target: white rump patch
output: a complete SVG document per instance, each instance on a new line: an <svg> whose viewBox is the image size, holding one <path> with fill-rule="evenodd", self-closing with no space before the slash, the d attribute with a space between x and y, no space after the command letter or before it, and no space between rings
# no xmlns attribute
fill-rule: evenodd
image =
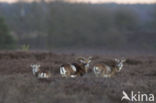
<svg viewBox="0 0 156 103"><path fill-rule="evenodd" d="M44 74L45 73L39 73L38 76L38 78L43 78Z"/></svg>
<svg viewBox="0 0 156 103"><path fill-rule="evenodd" d="M95 66L93 69L94 71L94 73L99 74L100 72L99 68Z"/></svg>
<svg viewBox="0 0 156 103"><path fill-rule="evenodd" d="M106 74L104 76L105 78L109 78L111 76Z"/></svg>
<svg viewBox="0 0 156 103"><path fill-rule="evenodd" d="M42 72L43 73L39 73L38 78L48 78L48 75L47 74Z"/></svg>
<svg viewBox="0 0 156 103"><path fill-rule="evenodd" d="M71 65L72 70L75 72L77 71L75 66L73 65Z"/></svg>
<svg viewBox="0 0 156 103"><path fill-rule="evenodd" d="M47 74L45 73L44 72L43 78L48 78Z"/></svg>
<svg viewBox="0 0 156 103"><path fill-rule="evenodd" d="M61 67L60 70L60 74L65 75L67 71L66 71L64 67Z"/></svg>
<svg viewBox="0 0 156 103"><path fill-rule="evenodd" d="M72 75L69 77L73 78L78 77L76 75Z"/></svg>

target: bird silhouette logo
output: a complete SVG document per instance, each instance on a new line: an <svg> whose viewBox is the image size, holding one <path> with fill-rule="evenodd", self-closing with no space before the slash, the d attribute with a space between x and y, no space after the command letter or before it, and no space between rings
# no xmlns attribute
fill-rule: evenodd
<svg viewBox="0 0 156 103"><path fill-rule="evenodd" d="M129 100L130 101L131 100L125 91L121 92L123 93L123 97L122 97L121 101L125 99L125 100Z"/></svg>

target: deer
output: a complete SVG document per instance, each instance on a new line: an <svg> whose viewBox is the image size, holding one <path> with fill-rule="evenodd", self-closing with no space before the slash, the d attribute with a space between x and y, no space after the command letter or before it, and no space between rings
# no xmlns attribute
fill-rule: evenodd
<svg viewBox="0 0 156 103"><path fill-rule="evenodd" d="M33 75L39 79L49 79L51 76L51 72L49 71L44 71L40 69L40 65L38 64L34 64L30 65L32 67L32 71Z"/></svg>
<svg viewBox="0 0 156 103"><path fill-rule="evenodd" d="M123 66L123 63L127 60L123 57L120 59L115 58L115 60L113 61L108 62L104 63L98 63L93 66L93 70L95 75L97 76L95 77L102 77L109 78L115 75L115 73L120 72L122 70Z"/></svg>
<svg viewBox="0 0 156 103"><path fill-rule="evenodd" d="M80 57L76 59L78 62L79 63L72 63L64 64L60 66L60 73L62 77L69 77L74 78L78 76L82 76L86 73L87 73L89 69L89 65L91 62L92 57L84 58L85 57Z"/></svg>

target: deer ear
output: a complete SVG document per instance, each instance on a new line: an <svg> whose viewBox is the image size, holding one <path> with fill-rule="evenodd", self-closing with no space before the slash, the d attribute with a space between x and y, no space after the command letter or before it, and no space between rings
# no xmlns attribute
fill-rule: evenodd
<svg viewBox="0 0 156 103"><path fill-rule="evenodd" d="M92 56L88 56L90 57L87 59L92 60Z"/></svg>
<svg viewBox="0 0 156 103"><path fill-rule="evenodd" d="M79 57L75 59L79 61L81 60L85 60L85 58L83 57Z"/></svg>
<svg viewBox="0 0 156 103"><path fill-rule="evenodd" d="M81 59L80 62L83 63L87 63L85 61Z"/></svg>
<svg viewBox="0 0 156 103"><path fill-rule="evenodd" d="M31 64L30 67L33 67L33 64Z"/></svg>
<svg viewBox="0 0 156 103"><path fill-rule="evenodd" d="M126 61L125 57L123 57L121 58L122 62L125 62Z"/></svg>
<svg viewBox="0 0 156 103"><path fill-rule="evenodd" d="M121 61L120 60L116 58L114 60L117 62Z"/></svg>

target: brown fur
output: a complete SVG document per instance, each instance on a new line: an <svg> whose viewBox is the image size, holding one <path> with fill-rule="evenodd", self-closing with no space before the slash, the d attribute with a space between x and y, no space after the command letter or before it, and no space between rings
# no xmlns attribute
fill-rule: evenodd
<svg viewBox="0 0 156 103"><path fill-rule="evenodd" d="M51 72L48 70L43 70L39 68L39 71L35 73L35 76L40 79L43 79L38 77L41 73L43 73L47 74L50 79L51 75ZM44 79L45 79L45 78L44 77Z"/></svg>
<svg viewBox="0 0 156 103"><path fill-rule="evenodd" d="M91 63L91 57L88 57L87 59L83 57L80 57L76 59L77 63L65 64L61 65L61 67L60 68L60 72L63 77L78 76L83 76L87 71L88 73L88 67L85 67L88 65L89 66L90 61ZM64 67L66 71L66 75L64 72L63 74L63 69L61 69L62 68ZM76 71L73 70L71 66L72 65L75 67Z"/></svg>
<svg viewBox="0 0 156 103"><path fill-rule="evenodd" d="M64 64L60 66L63 67L66 69L67 72L66 75L68 77L71 75L75 75L75 71L73 71L72 67L71 69L71 64Z"/></svg>
<svg viewBox="0 0 156 103"><path fill-rule="evenodd" d="M98 63L100 64L109 66L115 68L117 63L116 62L112 60L107 60L109 61L105 61Z"/></svg>
<svg viewBox="0 0 156 103"><path fill-rule="evenodd" d="M107 62L102 62L95 65L95 66L99 68L101 72L99 76L103 76L102 77L105 75L109 75L107 76L112 77L117 71L116 62L112 61L105 61ZM111 71L109 73L107 70L106 66L110 67ZM97 76L98 76L98 75L97 74Z"/></svg>
<svg viewBox="0 0 156 103"><path fill-rule="evenodd" d="M77 70L76 75L81 76L82 76L86 73L85 69L85 65L84 64L72 63L74 64L71 64L75 66Z"/></svg>
<svg viewBox="0 0 156 103"><path fill-rule="evenodd" d="M86 71L85 70L85 65L83 64L77 63L74 63L70 64L64 64L60 67L64 67L66 70L67 71L66 76L69 77L70 77L70 75L84 76L82 75L84 75ZM75 66L76 70L76 72L72 70L74 69L71 68L71 65Z"/></svg>

